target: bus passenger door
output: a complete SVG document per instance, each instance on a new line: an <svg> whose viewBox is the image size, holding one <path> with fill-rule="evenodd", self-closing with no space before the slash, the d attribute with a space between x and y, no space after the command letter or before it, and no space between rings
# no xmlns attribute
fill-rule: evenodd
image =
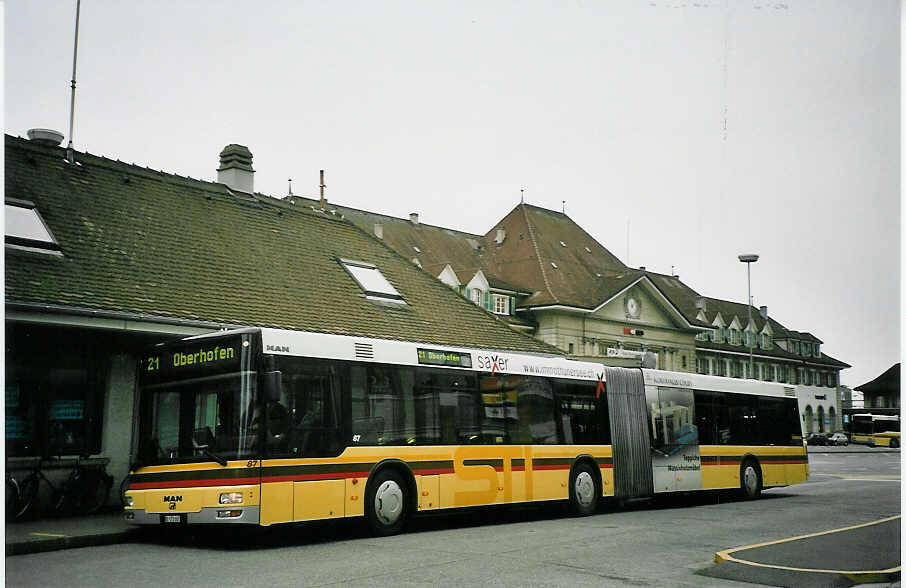
<svg viewBox="0 0 906 588"><path fill-rule="evenodd" d="M702 488L701 468L698 435L694 412L694 398L693 391L689 389L659 386L646 386L646 397L648 401L650 424L652 436L652 458L655 492L667 492L697 490Z"/></svg>

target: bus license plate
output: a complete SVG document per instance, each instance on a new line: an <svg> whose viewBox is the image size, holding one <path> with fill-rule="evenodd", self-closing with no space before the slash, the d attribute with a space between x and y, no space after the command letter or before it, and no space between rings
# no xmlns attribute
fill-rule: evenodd
<svg viewBox="0 0 906 588"><path fill-rule="evenodd" d="M165 515L164 518L164 523L177 523L177 524L181 522L181 518L180 515Z"/></svg>

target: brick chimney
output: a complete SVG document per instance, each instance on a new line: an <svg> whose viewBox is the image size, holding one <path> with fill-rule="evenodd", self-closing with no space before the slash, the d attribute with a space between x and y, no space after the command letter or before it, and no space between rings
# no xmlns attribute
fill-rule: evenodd
<svg viewBox="0 0 906 588"><path fill-rule="evenodd" d="M254 183L252 163L252 155L248 148L242 145L234 144L229 144L220 152L220 166L217 170L218 175L217 181L224 184L231 189L239 192L254 193Z"/></svg>

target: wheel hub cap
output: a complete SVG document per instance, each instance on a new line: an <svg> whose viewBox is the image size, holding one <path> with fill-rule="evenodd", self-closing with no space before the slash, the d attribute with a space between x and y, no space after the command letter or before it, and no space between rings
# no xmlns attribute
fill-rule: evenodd
<svg viewBox="0 0 906 588"><path fill-rule="evenodd" d="M750 493L755 491L757 488L757 474L751 466L746 468L744 475L745 485L747 489Z"/></svg>
<svg viewBox="0 0 906 588"><path fill-rule="evenodd" d="M588 472L583 471L576 476L575 483L575 495L577 500L581 505L586 506L590 505L593 501L594 497L595 485L593 480Z"/></svg>
<svg viewBox="0 0 906 588"><path fill-rule="evenodd" d="M403 509L403 494L401 489L396 482L388 480L383 483L378 489L375 495L375 512L378 518L383 524L390 525L394 524L399 518Z"/></svg>

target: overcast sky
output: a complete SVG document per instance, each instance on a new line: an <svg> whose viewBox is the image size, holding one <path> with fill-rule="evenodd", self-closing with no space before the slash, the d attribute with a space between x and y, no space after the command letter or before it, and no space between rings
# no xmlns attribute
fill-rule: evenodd
<svg viewBox="0 0 906 588"><path fill-rule="evenodd" d="M746 302L746 272L736 255L751 252L762 255L751 271L753 299L788 328L814 333L830 355L854 366L841 374L843 383L854 387L876 377L900 358L900 10L898 1L663 0L504 2L139 2L85 0L81 8L74 144L77 149L196 178L215 180L219 152L227 143L243 143L254 153L255 190L284 197L290 177L296 194L317 195L318 169L325 169L328 201L401 217L418 211L422 222L483 234L518 203L521 187L530 204L565 212L625 263L667 273L674 267L684 282L703 295ZM24 137L30 127L54 128L68 135L75 2L13 0L5 4L5 130Z"/></svg>

